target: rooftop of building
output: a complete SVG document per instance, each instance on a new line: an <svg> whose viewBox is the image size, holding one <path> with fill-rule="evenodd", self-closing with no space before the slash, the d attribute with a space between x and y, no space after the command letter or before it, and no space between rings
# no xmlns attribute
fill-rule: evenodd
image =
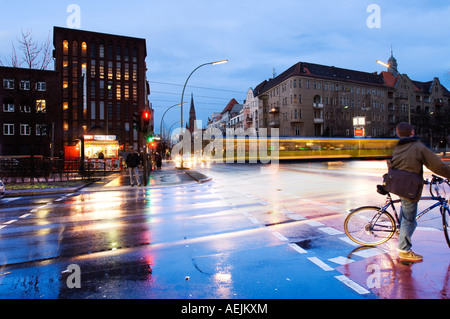
<svg viewBox="0 0 450 319"><path fill-rule="evenodd" d="M376 86L396 87L398 81L400 76L396 77L389 72L373 73L359 71L330 66L304 62L298 62L276 77L262 82L254 89L254 95L258 96L266 92L292 77L299 76L328 80L333 80L341 82L355 83ZM412 81L416 91L425 93L429 92L431 86L434 80L427 82ZM450 96L450 92L446 88L442 86L444 89L444 95Z"/></svg>

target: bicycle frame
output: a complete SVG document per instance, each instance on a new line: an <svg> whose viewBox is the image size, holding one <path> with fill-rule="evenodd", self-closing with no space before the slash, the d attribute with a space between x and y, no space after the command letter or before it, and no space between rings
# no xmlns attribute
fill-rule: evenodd
<svg viewBox="0 0 450 319"><path fill-rule="evenodd" d="M401 211L397 211L396 204L401 204L402 198L393 199L391 194L387 192L383 189L382 185L377 185L377 192L382 195L386 195L385 203L381 206L363 206L350 211L344 222L344 226L345 232L350 239L359 244L363 245L374 246L384 243L391 238L400 228ZM429 212L439 207L442 218L445 237L450 248L450 235L449 214L450 210L449 205L450 200L439 193L441 188L446 195L444 188L438 186L444 183L450 187L450 182L434 175L432 181L425 180L425 184L430 185L430 192L431 196L419 198L422 201L435 201L430 205L416 215L416 221ZM379 232L379 236L375 233Z"/></svg>
<svg viewBox="0 0 450 319"><path fill-rule="evenodd" d="M423 216L432 210L438 207L442 207L444 206L448 207L448 200L440 196L439 197L435 197L431 196L433 197L421 197L420 201L425 200L429 200L436 201L436 203L430 206L416 215L416 220L418 220ZM385 211L390 207L392 207L397 224L396 226L398 227L400 223L399 216L394 204L401 203L401 199L394 200L390 194L389 195L388 193L387 198L385 205L381 208L380 212L384 212Z"/></svg>

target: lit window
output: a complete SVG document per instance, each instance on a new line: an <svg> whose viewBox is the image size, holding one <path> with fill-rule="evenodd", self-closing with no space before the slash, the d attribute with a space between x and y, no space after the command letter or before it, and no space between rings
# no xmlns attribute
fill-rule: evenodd
<svg viewBox="0 0 450 319"><path fill-rule="evenodd" d="M64 40L63 43L63 53L64 55L68 55L68 53L69 45L67 40Z"/></svg>
<svg viewBox="0 0 450 319"><path fill-rule="evenodd" d="M121 85L119 84L117 84L116 94L116 98L117 100L121 100Z"/></svg>
<svg viewBox="0 0 450 319"><path fill-rule="evenodd" d="M130 72L129 67L129 63L125 63L125 71L124 78L127 82L129 79Z"/></svg>
<svg viewBox="0 0 450 319"><path fill-rule="evenodd" d="M86 42L82 42L82 56L85 57L87 56L87 46Z"/></svg>
<svg viewBox="0 0 450 319"><path fill-rule="evenodd" d="M127 100L129 100L129 85L125 85L124 88L124 98Z"/></svg>
<svg viewBox="0 0 450 319"><path fill-rule="evenodd" d="M46 113L46 100L36 100L36 112Z"/></svg>
<svg viewBox="0 0 450 319"><path fill-rule="evenodd" d="M122 63L118 62L116 64L116 78L117 80L121 80L121 64Z"/></svg>

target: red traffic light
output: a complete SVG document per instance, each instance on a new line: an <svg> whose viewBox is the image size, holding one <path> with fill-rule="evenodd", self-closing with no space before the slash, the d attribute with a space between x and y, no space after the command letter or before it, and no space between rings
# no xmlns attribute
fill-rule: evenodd
<svg viewBox="0 0 450 319"><path fill-rule="evenodd" d="M142 114L142 115L145 120L149 120L150 118L150 112L146 111L145 110Z"/></svg>

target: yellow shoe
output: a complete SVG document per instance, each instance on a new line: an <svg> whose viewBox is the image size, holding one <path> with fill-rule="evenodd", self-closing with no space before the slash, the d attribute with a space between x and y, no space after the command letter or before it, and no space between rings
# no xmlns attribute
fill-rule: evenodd
<svg viewBox="0 0 450 319"><path fill-rule="evenodd" d="M409 251L405 252L399 252L399 259L409 261L415 262L419 262L423 261L423 256L417 254L412 251Z"/></svg>

